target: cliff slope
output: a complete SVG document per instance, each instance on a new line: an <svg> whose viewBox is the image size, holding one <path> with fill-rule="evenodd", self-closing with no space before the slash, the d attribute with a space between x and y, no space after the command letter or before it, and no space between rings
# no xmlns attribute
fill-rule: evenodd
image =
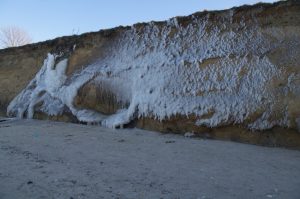
<svg viewBox="0 0 300 199"><path fill-rule="evenodd" d="M155 22L136 24L131 27L123 27L77 36L60 38L42 43L0 51L1 101L2 109L7 108L7 115L13 117L38 118L47 118L66 121L94 123L113 128L123 127L128 125L166 132L175 132L184 133L188 131L208 137L237 140L260 144L281 145L299 145L300 109L300 1L287 1L273 4L260 4L221 11L195 13L187 17L177 17L164 22Z"/></svg>

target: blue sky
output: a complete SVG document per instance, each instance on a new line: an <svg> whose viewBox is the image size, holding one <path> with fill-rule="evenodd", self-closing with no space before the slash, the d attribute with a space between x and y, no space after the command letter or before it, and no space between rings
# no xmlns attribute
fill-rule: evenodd
<svg viewBox="0 0 300 199"><path fill-rule="evenodd" d="M139 22L145 22L153 20L165 20L172 17L180 15L188 15L200 10L216 10L229 8L235 6L246 4L253 4L259 2L259 0L0 0L0 27L13 25L25 29L32 37L34 42L40 41L66 35L71 35L74 33L81 33L100 30L121 25L130 25ZM261 0L264 2L275 2L275 0Z"/></svg>

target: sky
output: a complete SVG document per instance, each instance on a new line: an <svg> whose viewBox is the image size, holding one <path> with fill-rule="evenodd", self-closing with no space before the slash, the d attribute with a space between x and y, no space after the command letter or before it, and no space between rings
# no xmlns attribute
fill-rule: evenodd
<svg viewBox="0 0 300 199"><path fill-rule="evenodd" d="M32 38L34 42L41 41L67 35L78 34L110 28L122 25L131 25L138 22L158 21L165 20L175 16L182 16L189 15L195 12L205 10L217 10L230 8L236 6L247 4L254 4L261 1L257 0L0 0L0 27L15 26L19 27L27 31ZM260 0L264 2L275 2L275 0Z"/></svg>

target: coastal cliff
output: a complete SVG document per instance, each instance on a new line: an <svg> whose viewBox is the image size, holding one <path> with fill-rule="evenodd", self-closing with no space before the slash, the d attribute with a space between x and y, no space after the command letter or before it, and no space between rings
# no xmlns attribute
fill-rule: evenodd
<svg viewBox="0 0 300 199"><path fill-rule="evenodd" d="M46 119L102 125L110 128L137 127L164 132L181 133L189 133L208 138L224 139L263 145L296 147L300 147L300 1L284 1L272 4L258 4L251 6L245 6L222 11L201 12L185 17L176 17L167 21L143 23L75 36L63 37L52 40L20 47L0 50L0 113L11 117Z"/></svg>

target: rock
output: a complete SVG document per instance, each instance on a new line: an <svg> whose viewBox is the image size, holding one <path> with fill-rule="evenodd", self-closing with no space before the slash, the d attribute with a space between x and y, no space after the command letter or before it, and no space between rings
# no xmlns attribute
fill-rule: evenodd
<svg viewBox="0 0 300 199"><path fill-rule="evenodd" d="M175 143L175 141L173 140L169 140L164 142L167 144L171 143Z"/></svg>
<svg viewBox="0 0 300 199"><path fill-rule="evenodd" d="M28 181L27 184L30 185L28 184L33 184L33 182L32 181Z"/></svg>
<svg viewBox="0 0 300 199"><path fill-rule="evenodd" d="M195 134L192 132L188 132L184 134L184 137L191 138L191 137L195 137Z"/></svg>

